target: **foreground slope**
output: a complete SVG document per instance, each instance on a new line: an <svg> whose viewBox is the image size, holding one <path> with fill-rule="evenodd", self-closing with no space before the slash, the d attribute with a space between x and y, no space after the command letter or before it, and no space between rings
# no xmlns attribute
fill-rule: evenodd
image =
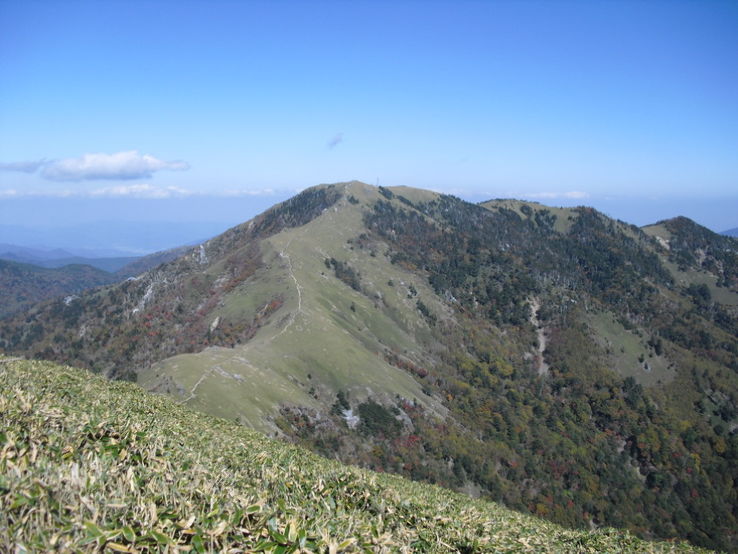
<svg viewBox="0 0 738 554"><path fill-rule="evenodd" d="M148 395L135 385L109 382L73 368L0 357L0 544L20 552L57 550L135 552L163 551L168 548L199 552L220 550L279 552L309 551L352 552L410 551L465 552L506 551L535 552L698 552L687 544L646 543L626 533L605 529L590 532L566 530L544 521L434 487L340 465L263 436L230 422L190 411L161 396Z"/></svg>

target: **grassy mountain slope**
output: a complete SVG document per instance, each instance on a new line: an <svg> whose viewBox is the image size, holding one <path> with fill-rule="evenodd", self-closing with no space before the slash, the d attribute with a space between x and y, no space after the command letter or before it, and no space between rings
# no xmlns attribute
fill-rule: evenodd
<svg viewBox="0 0 738 554"><path fill-rule="evenodd" d="M733 238L716 234L684 217L678 217L644 227L644 231L657 239L664 262L674 276L675 280L683 286L708 287L710 295L723 305L738 306L738 240Z"/></svg>
<svg viewBox="0 0 738 554"><path fill-rule="evenodd" d="M43 268L27 264L0 260L0 318L4 317L22 310L38 302L51 298L76 294L86 289L114 282L116 280L111 274L87 265L70 265L56 269Z"/></svg>
<svg viewBox="0 0 738 554"><path fill-rule="evenodd" d="M262 240L286 226L302 225L338 198L336 193L322 189L304 193L298 198L264 214L255 220L234 228L177 259L118 285L90 293L78 302L67 304L53 302L38 306L24 315L24 324L37 330L17 335L12 325L4 328L0 335L8 343L25 348L31 347L46 357L54 357L61 360L74 359L78 364L112 376L134 378L138 370L173 355L199 351L213 342L209 329L212 324L210 313L226 297L264 265L260 249ZM227 346L247 341L264 321L281 305L282 300L277 295L256 308L247 305L236 311L233 318L220 323L216 335L216 344Z"/></svg>
<svg viewBox="0 0 738 554"><path fill-rule="evenodd" d="M670 261L670 252L657 237L587 208L552 209L538 204L506 200L474 205L446 195L402 187L387 189L354 182L312 188L166 264L125 283L89 293L68 306L58 301L37 306L0 326L0 348L82 365L113 377L134 378L151 390L167 393L197 409L283 435L329 457L488 497L570 526L612 525L629 529L645 537L684 538L709 547L735 549L738 466L738 329L730 299L737 291L730 278L733 242L722 242L683 221L676 229L688 247L704 250L709 243L716 294L673 271L702 275L698 255Z"/></svg>
<svg viewBox="0 0 738 554"><path fill-rule="evenodd" d="M348 201L348 195L357 200L372 192L358 185L347 187L348 194L312 221L309 227L287 229L263 241L260 246L264 266L223 299L208 315L211 334L216 334L220 325L267 305L271 299L280 298L280 308L262 324L247 343L230 348L212 347L197 353L180 355L156 363L139 373L139 380L146 388L158 390L173 382L190 405L226 417L236 417L254 427L264 428L265 418L273 419L276 407L286 403L316 410L333 403L337 392L343 390L358 399L370 396L392 398L399 396L417 402L441 416L446 412L438 402L422 393L421 386L411 375L387 362L383 357L385 350L414 352L417 356L425 349L415 335L430 337L427 324L414 307L416 300L409 298L408 289L414 283L421 296L433 296L423 281L379 258L367 255L349 242L360 234L363 227L360 209ZM330 258L350 269L353 281L348 285L337 278Z"/></svg>
<svg viewBox="0 0 738 554"><path fill-rule="evenodd" d="M428 324L415 308L417 300L408 293L433 295L423 280L379 258L372 258L347 242L363 230L362 213L357 198L379 193L355 182L347 195L333 186L314 189L251 222L235 228L174 261L115 287L94 292L69 306L59 302L40 307L27 316L40 333L18 335L20 343L31 345L44 357L73 361L112 375L130 374L150 389L174 394L191 405L221 416L238 419L254 427L275 431L280 406L288 403L315 411L332 404L339 389L359 399L371 396L384 399L405 398L442 417L446 411L437 399L426 396L412 375L385 360L385 350L408 351L423 357L424 345L416 343L416 334L429 340ZM363 293L345 281L354 272L362 273ZM310 229L290 224L310 220ZM0 334L13 340L13 331Z"/></svg>
<svg viewBox="0 0 738 554"><path fill-rule="evenodd" d="M438 488L340 465L276 441L228 421L189 411L164 397L148 395L133 384L109 382L76 369L0 357L0 543L17 551L111 551L115 552L206 551L310 552L314 551L345 552L419 551L436 552L698 552L687 544L646 543L626 533L610 530L570 531L544 521Z"/></svg>

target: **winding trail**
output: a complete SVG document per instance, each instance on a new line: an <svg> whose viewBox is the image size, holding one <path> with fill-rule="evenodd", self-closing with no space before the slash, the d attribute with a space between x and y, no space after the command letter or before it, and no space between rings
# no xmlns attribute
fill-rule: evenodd
<svg viewBox="0 0 738 554"><path fill-rule="evenodd" d="M213 373L213 368L209 368L205 370L199 379L195 384L190 391L190 395L179 403L184 404L196 396L195 391L208 375Z"/></svg>
<svg viewBox="0 0 738 554"><path fill-rule="evenodd" d="M272 337L267 340L271 342L286 332L294 323L298 313L304 314L302 307L302 288L294 273L291 259L287 251L295 237L291 237L285 246L279 253L280 258L286 259L289 275L295 284L297 295L297 310L291 313L288 321L284 328ZM191 389L188 397L180 401L180 405L188 402L196 396L196 390L206 378L212 375L215 371L216 367L211 367L206 369ZM247 360L243 359L246 364L253 367Z"/></svg>
<svg viewBox="0 0 738 554"><path fill-rule="evenodd" d="M270 342L274 340L286 332L294 323L296 318L296 314L303 313L302 308L302 288L294 273L290 256L285 252L290 246L294 237L288 241L288 242L284 249L279 252L280 257L286 259L290 278L294 281L297 293L298 306L296 311L291 313L289 321L282 330L271 338Z"/></svg>

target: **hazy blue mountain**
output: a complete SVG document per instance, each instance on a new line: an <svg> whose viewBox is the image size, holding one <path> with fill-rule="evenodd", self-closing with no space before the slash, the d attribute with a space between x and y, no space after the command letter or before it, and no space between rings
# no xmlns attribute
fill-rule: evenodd
<svg viewBox="0 0 738 554"><path fill-rule="evenodd" d="M56 244L53 239L48 243L21 244L17 243L12 244L5 242L0 243L0 259L4 259L39 265L46 263L55 263L59 260L66 260L74 258L83 258L89 260L105 258L130 257L130 252L108 248L91 249L72 246L63 248L51 245ZM0 234L10 226L0 226ZM2 235L4 239L7 233Z"/></svg>
<svg viewBox="0 0 738 554"><path fill-rule="evenodd" d="M49 226L27 227L19 225L0 225L0 243L14 245L36 251L30 255L44 259L54 259L78 256L86 258L119 257L134 257L165 250L187 244L196 244L225 230L226 225L209 222L127 222L111 221L86 223L73 226ZM58 249L65 251L52 255L42 255L43 251ZM8 250L0 248L0 254Z"/></svg>
<svg viewBox="0 0 738 554"><path fill-rule="evenodd" d="M21 246L14 244L0 243L0 258L8 260L30 263L34 263L72 257L74 255L68 251L56 248L50 248Z"/></svg>
<svg viewBox="0 0 738 554"><path fill-rule="evenodd" d="M107 272L115 272L127 265L139 259L139 256L91 258L68 254L64 257L47 259L24 255L19 253L5 252L0 252L0 259L19 263L28 264L43 268L61 268L70 265L88 265Z"/></svg>
<svg viewBox="0 0 738 554"><path fill-rule="evenodd" d="M182 246L158 252L137 258L135 258L130 262L124 266L114 271L115 274L118 278L123 279L136 276L167 262L171 261L185 254L192 249L192 246Z"/></svg>

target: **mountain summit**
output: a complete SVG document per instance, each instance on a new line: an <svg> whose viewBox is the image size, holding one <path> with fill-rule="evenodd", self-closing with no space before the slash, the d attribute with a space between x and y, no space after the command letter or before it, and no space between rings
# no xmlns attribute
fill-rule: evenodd
<svg viewBox="0 0 738 554"><path fill-rule="evenodd" d="M352 182L311 188L171 261L126 282L88 292L68 302L54 300L0 323L0 347L7 351L80 365L115 378L134 379L148 389L170 395L185 405L302 443L327 456L489 497L571 526L609 525L628 528L645 537L683 538L711 548L736 548L738 457L738 281L737 244L682 217L642 229L609 218L590 208L555 208L514 200L493 200L477 205L446 195L403 187L383 188Z"/></svg>

